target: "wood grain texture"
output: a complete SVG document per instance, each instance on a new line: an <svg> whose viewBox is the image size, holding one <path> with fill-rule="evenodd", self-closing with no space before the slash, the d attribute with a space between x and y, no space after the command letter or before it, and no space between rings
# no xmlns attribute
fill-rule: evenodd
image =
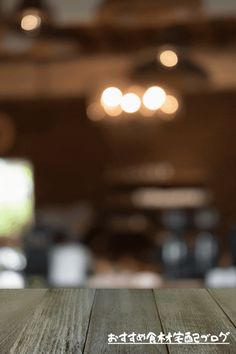
<svg viewBox="0 0 236 354"><path fill-rule="evenodd" d="M236 290L173 289L151 290L103 290L81 289L59 289L55 290L0 290L0 354L127 354L151 354L155 353L168 354L231 354L236 353L236 311L235 306ZM180 331L204 334L213 334L218 335L222 330L225 334L228 330L230 334L227 340L231 345L167 345L108 345L107 340L108 333L120 334L125 333L133 333L144 333L153 332L157 334L162 331L166 334Z"/></svg>
<svg viewBox="0 0 236 354"><path fill-rule="evenodd" d="M146 333L150 332L158 333L162 330L156 307L155 301L152 290L131 290L125 289L123 290L97 290L94 303L88 335L85 347L85 354L103 354L107 353L112 354L116 354L120 353L125 354L130 354L159 353L168 354L167 349L165 345L161 346L152 345L148 346L136 345L107 345L107 337L109 333L120 334L125 333Z"/></svg>
<svg viewBox="0 0 236 354"><path fill-rule="evenodd" d="M27 321L31 316L36 306L40 301L45 294L46 290L42 290L1 290L0 293L0 354L8 354L12 345L15 341L20 332L27 322Z"/></svg>
<svg viewBox="0 0 236 354"><path fill-rule="evenodd" d="M223 310L233 323L236 327L236 289L208 289L209 292Z"/></svg>
<svg viewBox="0 0 236 354"><path fill-rule="evenodd" d="M208 334L208 333L218 335L222 331L231 333L228 339L231 345L169 345L168 348L170 354L222 354L231 354L236 353L236 332L235 328L221 309L206 290L202 289L165 289L161 290L154 290L155 297L159 313L164 331L173 333L178 331L185 332L189 331L193 333Z"/></svg>
<svg viewBox="0 0 236 354"><path fill-rule="evenodd" d="M95 290L83 289L61 289L59 290L48 290L40 302L35 309L33 315L23 328L11 349L8 353L15 354L82 354L89 322L90 314L94 298Z"/></svg>

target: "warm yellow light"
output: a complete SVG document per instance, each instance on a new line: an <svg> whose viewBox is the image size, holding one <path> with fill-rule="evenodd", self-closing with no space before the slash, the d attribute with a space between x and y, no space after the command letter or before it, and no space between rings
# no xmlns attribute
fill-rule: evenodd
<svg viewBox="0 0 236 354"><path fill-rule="evenodd" d="M104 112L105 110L106 114L112 117L116 117L120 115L122 112L122 110L120 106L116 106L118 107L104 107Z"/></svg>
<svg viewBox="0 0 236 354"><path fill-rule="evenodd" d="M163 65L167 67L173 67L177 65L178 63L178 57L176 53L172 50L164 50L160 55L160 60Z"/></svg>
<svg viewBox="0 0 236 354"><path fill-rule="evenodd" d="M42 21L40 16L36 14L26 14L22 17L21 24L21 28L25 31L33 31L39 28L41 24Z"/></svg>
<svg viewBox="0 0 236 354"><path fill-rule="evenodd" d="M157 86L152 86L154 87L150 87L145 93L143 97L143 103L146 108L153 111L159 109L164 103L166 99L166 95L165 91L161 88Z"/></svg>
<svg viewBox="0 0 236 354"><path fill-rule="evenodd" d="M129 113L134 113L138 111L140 109L141 105L141 101L138 95L137 95L133 93L128 93L124 95L121 102L121 108L122 108L124 112Z"/></svg>
<svg viewBox="0 0 236 354"><path fill-rule="evenodd" d="M117 107L120 105L122 98L122 93L118 88L114 87L109 87L103 91L101 98L101 103L103 107L105 107L112 108Z"/></svg>
<svg viewBox="0 0 236 354"><path fill-rule="evenodd" d="M166 99L162 107L161 108L162 111L167 114L171 114L169 115L176 113L179 108L179 103L176 97L175 97L171 95L167 95Z"/></svg>
<svg viewBox="0 0 236 354"><path fill-rule="evenodd" d="M103 120L105 116L104 110L103 109L99 103L91 103L87 108L87 115L90 120L95 122Z"/></svg>

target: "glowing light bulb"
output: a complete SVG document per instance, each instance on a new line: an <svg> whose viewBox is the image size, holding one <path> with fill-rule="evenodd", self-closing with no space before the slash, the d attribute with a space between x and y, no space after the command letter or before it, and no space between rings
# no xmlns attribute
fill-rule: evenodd
<svg viewBox="0 0 236 354"><path fill-rule="evenodd" d="M173 67L177 65L178 63L178 55L172 50L164 50L160 55L160 61L164 66L169 67Z"/></svg>
<svg viewBox="0 0 236 354"><path fill-rule="evenodd" d="M121 108L122 108L124 112L129 113L134 113L138 111L140 109L141 105L141 101L138 95L137 95L133 93L128 93L124 95L121 102Z"/></svg>
<svg viewBox="0 0 236 354"><path fill-rule="evenodd" d="M143 97L143 103L146 108L153 111L159 109L164 103L166 99L166 95L165 91L161 88L157 86L152 86L154 87L150 87L145 93Z"/></svg>
<svg viewBox="0 0 236 354"><path fill-rule="evenodd" d="M101 98L101 103L103 107L114 108L119 106L121 102L122 98L122 93L118 88L114 87L109 87L103 91Z"/></svg>
<svg viewBox="0 0 236 354"><path fill-rule="evenodd" d="M42 20L41 17L37 14L32 13L28 13L24 15L21 20L21 28L25 31L33 31L38 29L41 25Z"/></svg>
<svg viewBox="0 0 236 354"><path fill-rule="evenodd" d="M176 113L178 111L179 107L179 103L176 97L175 97L171 95L167 95L166 99L162 107L161 106L161 110L165 113L170 115Z"/></svg>

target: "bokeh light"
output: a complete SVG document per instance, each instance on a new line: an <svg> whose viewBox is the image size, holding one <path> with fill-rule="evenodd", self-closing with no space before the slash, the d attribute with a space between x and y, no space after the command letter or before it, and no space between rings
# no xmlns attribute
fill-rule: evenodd
<svg viewBox="0 0 236 354"><path fill-rule="evenodd" d="M107 108L112 108L117 107L120 105L122 98L122 94L121 90L115 87L109 87L103 91L101 98L101 103L104 108L109 107Z"/></svg>
<svg viewBox="0 0 236 354"><path fill-rule="evenodd" d="M143 103L146 108L153 111L159 109L164 103L166 99L166 94L164 90L161 87L155 86L148 88L143 97Z"/></svg>
<svg viewBox="0 0 236 354"><path fill-rule="evenodd" d="M167 95L164 103L161 108L162 112L163 112L169 115L175 114L178 111L179 107L179 103L176 97L175 97L171 95Z"/></svg>
<svg viewBox="0 0 236 354"><path fill-rule="evenodd" d="M28 13L24 15L23 16L21 20L21 28L25 31L29 31L27 32L38 30L41 25L41 21L42 23L41 17L37 14L32 13Z"/></svg>
<svg viewBox="0 0 236 354"><path fill-rule="evenodd" d="M17 272L16 272L8 270L0 272L0 288L3 289L21 289L25 287L25 281L23 275Z"/></svg>
<svg viewBox="0 0 236 354"><path fill-rule="evenodd" d="M124 112L129 113L134 113L136 112L140 109L141 105L141 101L139 97L139 96L134 93L128 93L124 95L121 102L121 107Z"/></svg>
<svg viewBox="0 0 236 354"><path fill-rule="evenodd" d="M87 115L90 120L96 122L103 120L105 118L105 114L104 111L99 103L91 103L87 108Z"/></svg>
<svg viewBox="0 0 236 354"><path fill-rule="evenodd" d="M25 269L26 265L26 258L24 254L20 251L9 247L2 247L0 250L0 267L8 270L17 271L21 271Z"/></svg>
<svg viewBox="0 0 236 354"><path fill-rule="evenodd" d="M173 67L177 65L178 63L178 56L175 51L171 50L164 50L160 55L159 57L160 61L164 66L169 67Z"/></svg>
<svg viewBox="0 0 236 354"><path fill-rule="evenodd" d="M104 107L104 110L106 114L112 117L116 117L120 115L122 112L122 110L120 106L116 106L118 107Z"/></svg>

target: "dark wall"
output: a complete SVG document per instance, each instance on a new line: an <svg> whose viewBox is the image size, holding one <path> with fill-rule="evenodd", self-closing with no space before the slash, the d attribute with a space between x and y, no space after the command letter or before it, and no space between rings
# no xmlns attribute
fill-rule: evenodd
<svg viewBox="0 0 236 354"><path fill-rule="evenodd" d="M147 162L170 161L178 168L183 167L198 167L204 169L210 177L207 182L214 190L217 203L224 214L231 218L236 214L236 96L234 91L209 93L185 97L182 112L176 121L160 123L152 118L128 120L124 119L120 122L98 123L90 122L87 118L85 112L85 102L79 98L51 100L43 99L36 101L1 102L0 110L9 113L15 122L17 133L16 142L8 156L27 157L32 160L35 168L36 188L36 198L38 205L73 202L81 198L97 199L102 197L105 187L103 177L106 167L111 165L116 166L129 165L135 163Z"/></svg>

